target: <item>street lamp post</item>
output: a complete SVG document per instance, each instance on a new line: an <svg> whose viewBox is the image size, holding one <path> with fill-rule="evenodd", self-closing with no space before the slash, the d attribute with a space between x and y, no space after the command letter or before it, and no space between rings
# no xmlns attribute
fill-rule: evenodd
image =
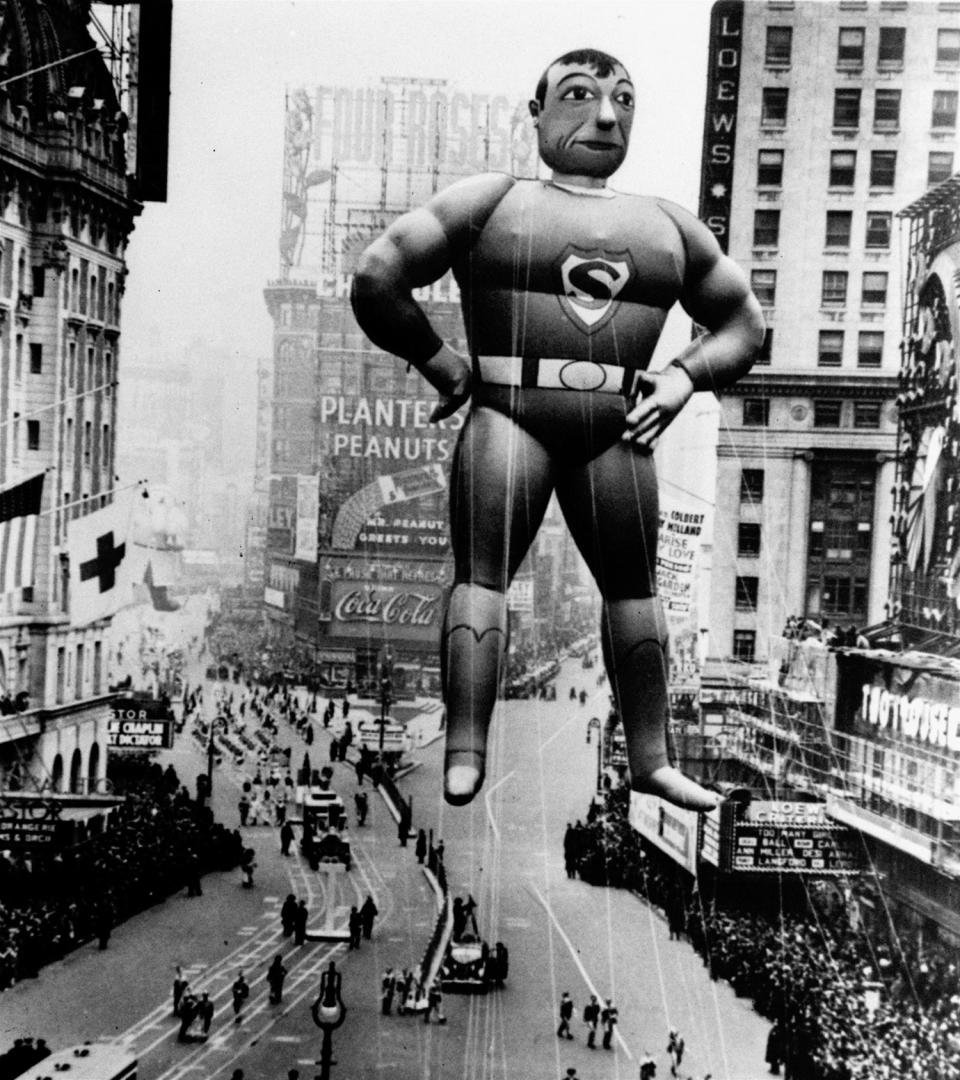
<svg viewBox="0 0 960 1080"><path fill-rule="evenodd" d="M602 784L603 768L602 764L603 752L602 725L599 717L593 717L588 721L587 728L587 743L591 742L591 733L596 732L597 750L597 766L596 789L599 793L602 789Z"/></svg>
<svg viewBox="0 0 960 1080"><path fill-rule="evenodd" d="M380 701L381 705L379 731L379 764L383 767L385 728L387 712L392 704L392 675L393 657L391 648L388 644L384 649L380 667Z"/></svg>
<svg viewBox="0 0 960 1080"><path fill-rule="evenodd" d="M331 1066L335 1063L332 1058L332 1032L343 1024L347 1010L341 998L341 974L337 971L334 961L331 960L328 969L322 973L319 995L311 1007L311 1012L314 1022L324 1032L319 1063L321 1071L316 1080L329 1080Z"/></svg>

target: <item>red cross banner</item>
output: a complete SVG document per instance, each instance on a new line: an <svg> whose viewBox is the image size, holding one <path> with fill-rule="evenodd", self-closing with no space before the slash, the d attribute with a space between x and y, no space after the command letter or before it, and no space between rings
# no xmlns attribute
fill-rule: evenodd
<svg viewBox="0 0 960 1080"><path fill-rule="evenodd" d="M68 526L67 538L70 569L70 616L72 625L79 626L111 616L130 599L128 546L132 512L131 492L121 492L107 507L71 521Z"/></svg>

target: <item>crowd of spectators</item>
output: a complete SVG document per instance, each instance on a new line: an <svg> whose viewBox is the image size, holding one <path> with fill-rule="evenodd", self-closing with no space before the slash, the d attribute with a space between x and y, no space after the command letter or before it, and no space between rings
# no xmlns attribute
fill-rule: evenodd
<svg viewBox="0 0 960 1080"><path fill-rule="evenodd" d="M114 792L125 795L125 801L111 810L106 829L84 842L43 858L0 852L0 990L39 973L39 969L88 941L97 940L105 947L113 927L189 884L205 872L231 869L239 863L243 849L240 835L215 822L209 808L193 800L180 784L173 769L126 758L110 766Z"/></svg>
<svg viewBox="0 0 960 1080"><path fill-rule="evenodd" d="M593 884L630 888L665 913L672 937L686 938L699 953L713 978L727 980L739 995L751 998L757 1011L774 1023L767 1055L772 1069L783 1064L785 1080L960 1080L960 955L942 946L924 950L889 926L868 926L853 917L833 893L832 908L815 889L795 892L792 902L765 907L763 890L754 890L752 908L709 900L695 890L693 880L664 854L646 844L627 819L628 792L621 788L591 805L586 821L570 827L564 849L571 851L567 872Z"/></svg>
<svg viewBox="0 0 960 1080"><path fill-rule="evenodd" d="M51 1051L43 1038L24 1037L16 1038L10 1049L0 1055L0 1080L13 1080L21 1075L28 1069L50 1055Z"/></svg>

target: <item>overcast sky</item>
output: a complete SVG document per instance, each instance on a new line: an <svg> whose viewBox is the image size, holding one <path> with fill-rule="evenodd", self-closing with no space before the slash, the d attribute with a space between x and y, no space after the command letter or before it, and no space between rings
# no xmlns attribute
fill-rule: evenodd
<svg viewBox="0 0 960 1080"><path fill-rule="evenodd" d="M377 83L383 75L442 78L471 93L505 93L512 101L528 99L545 64L569 49L588 46L611 52L625 62L636 84L638 104L630 155L613 183L622 190L663 194L696 211L710 6L705 0L639 0L611 3L380 0L174 0L169 187L167 203L147 203L133 233L128 253L130 275L124 303L122 347L126 359L164 363L200 346L229 359L238 389L253 391L256 360L271 353L271 323L262 297L265 283L277 277L285 89L337 85L356 87ZM683 340L680 319L668 324L668 336Z"/></svg>

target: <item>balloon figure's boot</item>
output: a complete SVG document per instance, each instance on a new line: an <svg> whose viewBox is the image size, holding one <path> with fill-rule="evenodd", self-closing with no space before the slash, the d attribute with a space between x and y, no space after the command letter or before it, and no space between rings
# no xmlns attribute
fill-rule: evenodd
<svg viewBox="0 0 960 1080"><path fill-rule="evenodd" d="M507 622L506 599L504 593L469 583L460 583L453 588L447 609L441 646L442 676L446 709L446 735L444 796L450 805L465 805L472 801L484 782L488 726L496 703L507 640Z"/></svg>
<svg viewBox="0 0 960 1080"><path fill-rule="evenodd" d="M670 764L667 749L668 694L667 689L667 630L659 599L653 598L611 601L604 604L602 635L603 654L616 706L623 724L632 790L657 795L678 806L699 811L714 809L722 800L721 796L704 788Z"/></svg>

